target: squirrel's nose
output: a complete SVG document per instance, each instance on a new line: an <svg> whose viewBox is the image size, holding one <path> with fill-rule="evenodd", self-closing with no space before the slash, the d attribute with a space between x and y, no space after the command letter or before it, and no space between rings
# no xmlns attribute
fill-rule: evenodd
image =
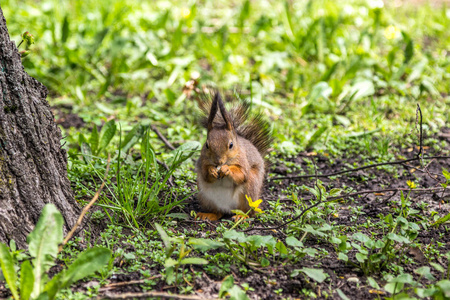
<svg viewBox="0 0 450 300"><path fill-rule="evenodd" d="M226 160L224 159L218 159L217 158L218 166L221 166L225 164Z"/></svg>

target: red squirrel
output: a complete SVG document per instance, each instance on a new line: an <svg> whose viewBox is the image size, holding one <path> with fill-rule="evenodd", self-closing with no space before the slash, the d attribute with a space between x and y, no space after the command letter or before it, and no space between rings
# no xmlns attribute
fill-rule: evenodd
<svg viewBox="0 0 450 300"><path fill-rule="evenodd" d="M198 197L201 207L205 212L196 213L198 219L216 221L226 214L237 208L246 214L250 209L246 196L250 197L254 201L258 200L261 194L266 170L266 162L264 158L272 140L268 124L262 118L260 114L251 116L249 103L241 101L227 112L219 92L214 92L213 101L204 101L199 104L205 116L202 122L207 130L207 139L201 150L201 155L196 165L198 193ZM249 214L253 215L254 211Z"/></svg>

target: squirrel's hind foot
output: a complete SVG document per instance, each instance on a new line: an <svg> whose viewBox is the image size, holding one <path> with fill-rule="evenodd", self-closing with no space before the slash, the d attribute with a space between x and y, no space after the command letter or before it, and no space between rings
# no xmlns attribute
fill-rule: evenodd
<svg viewBox="0 0 450 300"><path fill-rule="evenodd" d="M247 215L239 215L237 214L231 217L233 220L233 221L237 222L241 219L243 219L244 220L249 218L249 216Z"/></svg>
<svg viewBox="0 0 450 300"><path fill-rule="evenodd" d="M204 213L200 212L196 214L196 219L204 220L215 221L219 220L223 215L224 214L218 213Z"/></svg>

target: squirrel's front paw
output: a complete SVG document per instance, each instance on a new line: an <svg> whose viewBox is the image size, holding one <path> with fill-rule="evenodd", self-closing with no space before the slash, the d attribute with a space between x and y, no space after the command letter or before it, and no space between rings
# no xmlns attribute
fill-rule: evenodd
<svg viewBox="0 0 450 300"><path fill-rule="evenodd" d="M229 166L227 165L222 165L220 169L220 173L219 174L220 178L222 178L228 176L230 173Z"/></svg>
<svg viewBox="0 0 450 300"><path fill-rule="evenodd" d="M219 173L217 169L218 168L213 167L215 166L211 166L208 168L208 172L212 177L217 179L218 177L219 179Z"/></svg>

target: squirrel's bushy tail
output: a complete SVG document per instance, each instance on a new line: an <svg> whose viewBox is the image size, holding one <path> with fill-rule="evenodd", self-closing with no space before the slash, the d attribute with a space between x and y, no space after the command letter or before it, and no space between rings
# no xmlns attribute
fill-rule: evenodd
<svg viewBox="0 0 450 300"><path fill-rule="evenodd" d="M250 111L250 103L243 100L232 100L232 108L228 110L228 116L237 134L242 137L250 141L264 157L272 141L269 125L263 118L262 113L252 114ZM226 123L218 107L224 106L219 92L216 91L211 94L202 96L199 102L200 108L205 115L200 119L202 124L207 130L211 123L213 128L226 128ZM210 112L213 107L215 116L211 119Z"/></svg>

